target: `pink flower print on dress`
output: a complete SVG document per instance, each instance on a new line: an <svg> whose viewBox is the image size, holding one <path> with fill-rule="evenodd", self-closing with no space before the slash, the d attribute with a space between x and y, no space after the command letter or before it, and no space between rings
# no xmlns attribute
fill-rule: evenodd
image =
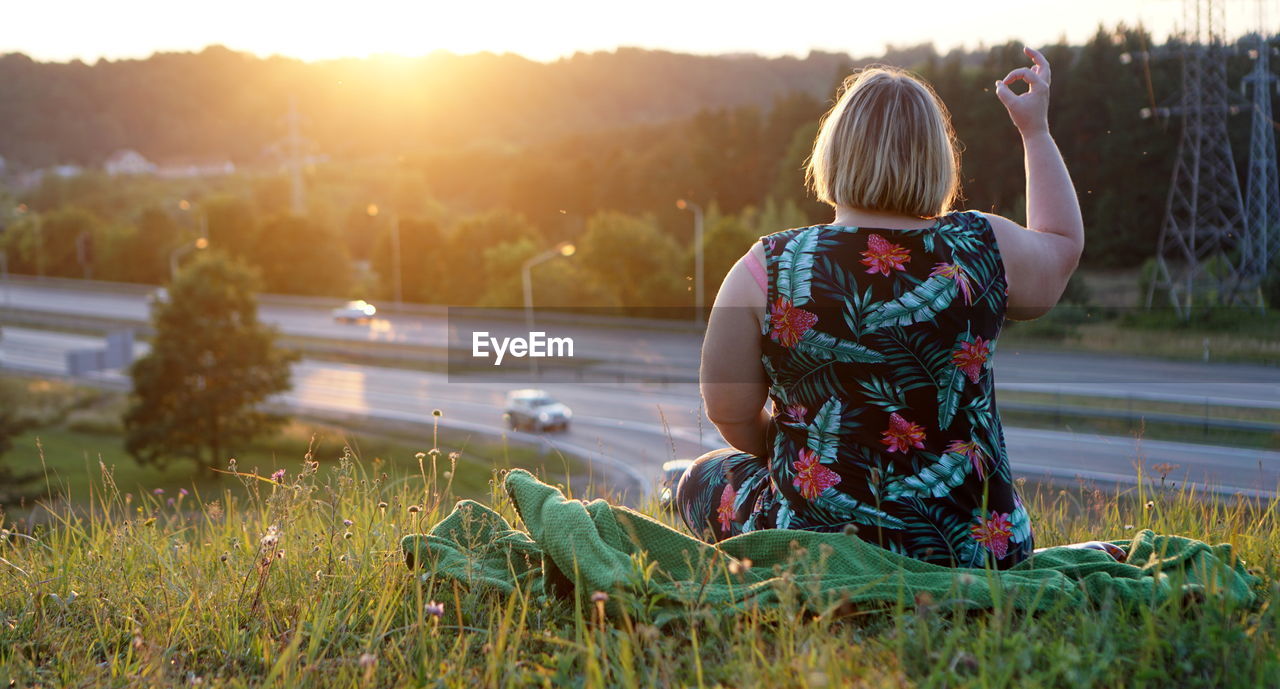
<svg viewBox="0 0 1280 689"><path fill-rule="evenodd" d="M805 333L812 328L818 319L817 315L796 307L789 301L779 296L770 311L770 321L771 327L770 338L784 347L794 347Z"/></svg>
<svg viewBox="0 0 1280 689"><path fill-rule="evenodd" d="M958 264L936 263L930 274L930 277L937 276L949 277L955 281L964 297L966 305L971 305L973 302L973 285L968 276Z"/></svg>
<svg viewBox="0 0 1280 689"><path fill-rule="evenodd" d="M910 252L906 248L888 241L878 234L871 234L868 238L868 249L862 252L863 258L860 262L868 267L867 273L879 273L885 276L889 275L891 270L904 271L906 263L910 261Z"/></svg>
<svg viewBox="0 0 1280 689"><path fill-rule="evenodd" d="M975 336L972 342L961 342L958 349L953 353L952 362L967 375L972 382L977 383L982 369L989 357L990 353L989 343L979 336Z"/></svg>
<svg viewBox="0 0 1280 689"><path fill-rule="evenodd" d="M731 529L734 515L734 504L736 496L736 491L732 485L726 485L722 492L720 502L717 509L718 520L722 531L729 533Z"/></svg>
<svg viewBox="0 0 1280 689"><path fill-rule="evenodd" d="M794 465L797 474L793 480L793 485L805 499L812 500L818 497L827 489L840 483L839 475L822 465L816 452L807 448L803 448L798 451L799 459Z"/></svg>
<svg viewBox="0 0 1280 689"><path fill-rule="evenodd" d="M985 463L986 457L985 453L982 449L976 442L972 441L967 442L959 440L952 440L947 447L945 452L950 453L955 453L963 455L969 460L980 479L985 480L986 476L986 468Z"/></svg>
<svg viewBox="0 0 1280 689"><path fill-rule="evenodd" d="M923 427L906 419L896 412L890 415L890 427L882 432L882 443L886 445L890 452L907 452L910 447L923 448L926 435Z"/></svg>
<svg viewBox="0 0 1280 689"><path fill-rule="evenodd" d="M986 547L999 559L1003 559L1007 555L1009 541L1012 534L1012 527L1008 513L999 513L992 511L990 518L978 517L978 524L972 527L973 538Z"/></svg>

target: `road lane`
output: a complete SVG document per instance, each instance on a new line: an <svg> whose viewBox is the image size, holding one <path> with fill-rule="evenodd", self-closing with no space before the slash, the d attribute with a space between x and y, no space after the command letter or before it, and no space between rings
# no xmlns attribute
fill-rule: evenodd
<svg viewBox="0 0 1280 689"><path fill-rule="evenodd" d="M608 471L651 483L663 461L692 456L724 445L717 432L702 416L695 384L659 386L551 383L543 387L575 410L572 428L567 433L538 435L508 432L503 429L501 411L508 385L491 382L451 382L445 374L360 365L304 360L294 368L294 389L278 400L298 410L346 415L354 419L365 416L431 423L433 409L442 409L442 423L479 432L510 435L578 455ZM1006 440L1015 474L1066 479L1081 477L1104 483L1133 484L1135 462L1142 462L1150 473L1157 464L1177 465L1167 479L1217 485L1223 492L1270 496L1280 484L1280 452L1150 440L1065 431L1006 427ZM0 366L25 366L27 370L62 371L59 350L97 345L99 338L8 328L0 345ZM124 381L118 372L105 375L123 385Z"/></svg>
<svg viewBox="0 0 1280 689"><path fill-rule="evenodd" d="M1069 395L1149 399L1280 409L1280 366L1266 366L1172 361L1115 355L1027 350L1000 346L994 358L999 388ZM469 347L469 332L485 329L501 331L514 327L510 320L448 319L442 316L396 314L378 318L372 324L335 324L326 309L286 305L265 297L259 313L262 320L293 336L442 348L450 345ZM553 335L574 337L579 344L578 358L629 360L635 370L666 369L696 380L702 333L687 329L628 328L606 318L584 323L547 325ZM148 312L145 292L135 286L132 291L115 291L72 289L79 281L64 281L43 285L28 278L11 282L9 300L15 307L64 315L107 316L144 322Z"/></svg>

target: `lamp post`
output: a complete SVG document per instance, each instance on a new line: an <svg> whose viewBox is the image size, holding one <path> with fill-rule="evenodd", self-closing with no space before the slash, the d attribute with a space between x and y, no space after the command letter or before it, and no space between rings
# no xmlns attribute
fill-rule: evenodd
<svg viewBox="0 0 1280 689"><path fill-rule="evenodd" d="M199 237L192 243L180 245L172 251L170 257L171 283L178 271L178 262L181 257L192 250L202 250L208 247L208 239L205 237Z"/></svg>
<svg viewBox="0 0 1280 689"><path fill-rule="evenodd" d="M398 214L392 212L389 219L392 247L392 270L394 297L397 309L401 309L403 300L402 289L402 272L401 247ZM371 218L375 218L379 213L379 207L372 203L367 206L366 212Z"/></svg>
<svg viewBox="0 0 1280 689"><path fill-rule="evenodd" d="M704 221L704 215L701 206L693 202L680 198L676 203L677 208L681 210L690 210L694 213L695 227L694 238L695 272L694 280L695 284L695 322L700 323L705 322L704 313L705 308L704 299L704 245L703 241Z"/></svg>
<svg viewBox="0 0 1280 689"><path fill-rule="evenodd" d="M576 247L570 242L561 242L554 248L530 258L523 263L522 270L523 295L526 325L529 333L533 333L534 325L533 301L531 271L534 266L558 256L570 257L575 253ZM529 357L531 374L536 376L538 371L536 360L533 356Z"/></svg>

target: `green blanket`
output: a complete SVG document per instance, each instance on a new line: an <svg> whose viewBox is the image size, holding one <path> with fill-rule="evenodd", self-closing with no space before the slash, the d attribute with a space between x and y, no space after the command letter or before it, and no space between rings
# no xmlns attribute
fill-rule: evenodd
<svg viewBox="0 0 1280 689"><path fill-rule="evenodd" d="M1147 604L1216 596L1243 606L1257 605L1259 579L1249 574L1228 545L1212 546L1192 539L1139 531L1132 540L1114 542L1129 553L1125 564L1098 550L1048 548L1007 571L947 568L901 556L850 535L781 530L754 531L710 546L635 511L599 500L588 503L568 499L524 470L508 472L504 484L528 532L517 530L496 512L474 501L463 501L428 533L403 537L401 544L410 567L423 567L430 575L472 586L490 586L509 593L521 584L557 597L588 596L600 592L638 596L652 609L684 610L695 604L729 611L792 599L819 613L836 605L889 606L927 594L933 601L969 608L988 608L1001 603L1034 610L1115 599Z"/></svg>

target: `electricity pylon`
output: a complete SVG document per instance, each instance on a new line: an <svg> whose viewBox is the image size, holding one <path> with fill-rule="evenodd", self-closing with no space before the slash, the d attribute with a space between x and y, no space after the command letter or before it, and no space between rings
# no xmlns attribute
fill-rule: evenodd
<svg viewBox="0 0 1280 689"><path fill-rule="evenodd" d="M1230 254L1241 242L1245 224L1241 192L1227 131L1227 117L1240 109L1228 103L1223 8L1216 0L1184 0L1184 31L1182 39L1182 90L1178 106L1156 109L1154 115L1181 115L1183 124L1156 255L1157 274L1149 286L1146 302L1150 308L1157 287L1164 288L1180 318L1188 319L1194 306L1213 306L1215 302L1226 304L1234 302L1242 284L1240 267Z"/></svg>
<svg viewBox="0 0 1280 689"><path fill-rule="evenodd" d="M1257 36L1257 47L1249 52L1255 60L1252 72L1244 78L1244 85L1252 87L1252 111L1249 161L1245 209L1247 233L1242 248L1242 269L1248 286L1256 288L1266 276L1270 265L1280 247L1280 178L1277 174L1276 143L1271 103L1271 91L1280 84L1268 68L1271 49L1264 35L1260 32Z"/></svg>

